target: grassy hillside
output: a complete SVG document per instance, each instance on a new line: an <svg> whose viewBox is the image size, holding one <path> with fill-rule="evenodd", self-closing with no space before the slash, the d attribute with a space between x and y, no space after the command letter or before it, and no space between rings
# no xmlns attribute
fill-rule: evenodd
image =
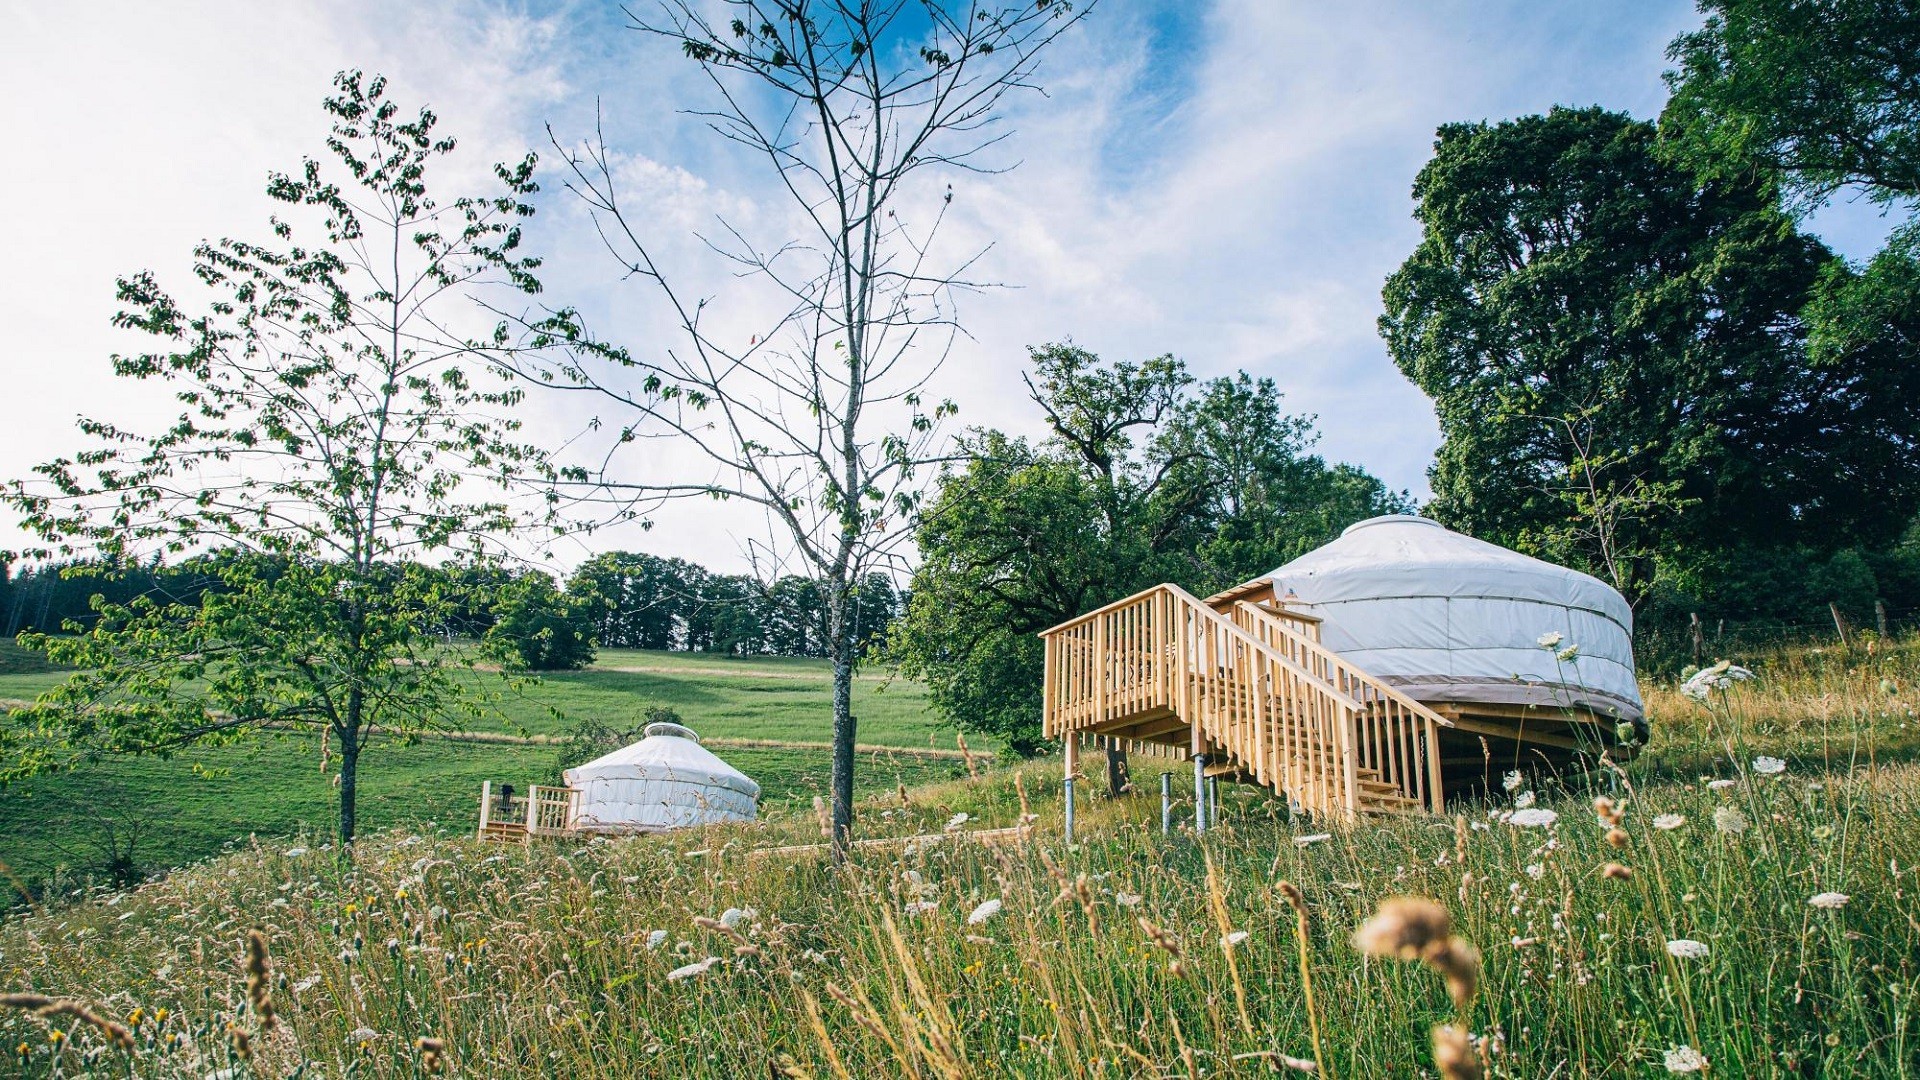
<svg viewBox="0 0 1920 1080"><path fill-rule="evenodd" d="M334 792L314 738L285 736L225 747L190 750L171 759L117 759L19 785L0 794L0 861L36 887L65 867L69 876L103 873L111 850L128 848L138 871L158 870L205 858L246 837L324 834L335 821ZM824 743L830 736L830 676L824 662L781 658L735 660L684 654L609 651L593 670L558 675L501 699L499 713L478 729L556 737L587 716L621 728L638 727L650 706L670 705L705 738ZM523 785L556 780L558 747L426 739L415 745L376 739L362 776L362 821L375 830L398 826L458 831L471 828L480 783L488 779ZM864 674L855 693L863 746L952 749L955 737L927 712L922 686ZM818 745L769 748L722 747L723 756L762 783L764 808L810 807L813 796L827 792L829 757ZM861 756L860 790L881 790L949 778L965 771L962 762L869 750ZM0 674L0 699L30 697L64 677L58 671ZM16 669L30 667L33 654L14 648ZM482 675L482 684L498 692L498 679Z"/></svg>

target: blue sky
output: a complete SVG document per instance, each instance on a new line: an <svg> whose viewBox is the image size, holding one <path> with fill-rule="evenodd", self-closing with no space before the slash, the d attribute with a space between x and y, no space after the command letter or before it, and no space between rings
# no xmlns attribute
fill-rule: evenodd
<svg viewBox="0 0 1920 1080"><path fill-rule="evenodd" d="M1324 452L1421 494L1438 434L1428 402L1393 369L1374 328L1382 281L1418 242L1408 190L1439 125L1594 103L1649 118L1660 109L1665 43L1698 22L1689 2L1311 3L1235 0L1211 3L1108 0L1044 70L1048 95L1020 98L1009 115L1008 176L956 178L955 242L992 246L985 266L1011 287L970 299L961 311L969 331L938 385L961 405L961 421L1038 433L1038 421L1017 391L1026 345L1068 339L1111 358L1177 354L1205 377L1243 369L1276 379L1294 410L1318 415ZM146 267L177 277L201 237L256 234L265 220L264 175L318 149L325 121L317 106L333 71L350 65L389 73L403 100L430 103L461 141L468 174L546 143L548 125L568 143L590 134L598 108L633 201L644 204L671 265L724 301L728 288L690 237L720 214L777 232L784 212L765 175L678 111L707 101L691 63L634 31L614 6L440 0L401 7L362 0L331 2L44 5L10 0L0 55L4 118L18 166L0 177L0 211L13 256L0 265L0 374L31 406L0 445L0 475L19 476L42 458L77 447L71 421L81 411L122 420L167 414L153 388L112 384L106 356L130 344L108 329L114 275ZM548 252L548 295L583 307L604 330L645 342L665 332L653 296L613 279L580 211L550 176L533 241ZM758 522L739 508L703 506L676 511L649 535L599 539L730 567ZM1846 254L1870 253L1886 227L1869 209L1838 206L1814 224ZM541 421L556 433L579 426L567 403L541 402Z"/></svg>

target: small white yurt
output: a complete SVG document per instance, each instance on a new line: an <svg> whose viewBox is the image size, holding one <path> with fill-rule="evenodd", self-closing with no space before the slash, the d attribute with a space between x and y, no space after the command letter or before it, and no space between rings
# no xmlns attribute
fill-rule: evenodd
<svg viewBox="0 0 1920 1080"><path fill-rule="evenodd" d="M648 724L640 741L565 772L565 783L578 791L568 826L582 832L643 832L755 819L760 785L703 747L692 730L674 723Z"/></svg>
<svg viewBox="0 0 1920 1080"><path fill-rule="evenodd" d="M1457 533L1431 520L1406 514L1371 518L1348 527L1339 538L1276 569L1272 575L1274 590L1289 608L1322 618L1322 643L1358 667L1424 703L1497 706L1574 707L1614 721L1644 722L1631 649L1632 611L1621 594L1594 577ZM1556 653L1577 645L1577 655L1563 661Z"/></svg>

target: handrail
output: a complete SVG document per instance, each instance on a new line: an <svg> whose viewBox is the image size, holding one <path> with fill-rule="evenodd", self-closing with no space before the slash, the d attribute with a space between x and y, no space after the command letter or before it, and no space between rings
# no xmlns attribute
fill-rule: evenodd
<svg viewBox="0 0 1920 1080"><path fill-rule="evenodd" d="M1250 612L1253 616L1289 638L1292 644L1332 667L1338 668L1350 679L1439 725L1449 727L1455 726L1452 721L1369 673L1356 667L1337 653L1286 626L1287 616L1242 601L1235 607Z"/></svg>
<svg viewBox="0 0 1920 1080"><path fill-rule="evenodd" d="M1038 632L1036 636L1045 638L1069 629L1136 602L1154 593L1167 589L1175 589L1179 587L1166 584L1152 586L1101 607Z"/></svg>
<svg viewBox="0 0 1920 1080"><path fill-rule="evenodd" d="M1300 676L1324 683L1321 689L1343 705L1357 710L1364 708L1361 702L1284 654L1212 608L1179 586L1169 583L1162 587L1191 606L1205 619L1216 622L1237 635L1245 639L1245 643L1268 655L1269 659Z"/></svg>

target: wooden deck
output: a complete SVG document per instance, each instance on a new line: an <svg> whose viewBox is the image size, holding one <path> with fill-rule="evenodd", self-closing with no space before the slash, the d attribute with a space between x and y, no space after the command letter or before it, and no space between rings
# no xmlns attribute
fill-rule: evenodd
<svg viewBox="0 0 1920 1080"><path fill-rule="evenodd" d="M526 843L537 837L572 835L573 810L579 791L573 788L535 785L529 787L524 795L513 794L511 786L496 790L491 781L484 781L480 796L477 838L482 840Z"/></svg>

